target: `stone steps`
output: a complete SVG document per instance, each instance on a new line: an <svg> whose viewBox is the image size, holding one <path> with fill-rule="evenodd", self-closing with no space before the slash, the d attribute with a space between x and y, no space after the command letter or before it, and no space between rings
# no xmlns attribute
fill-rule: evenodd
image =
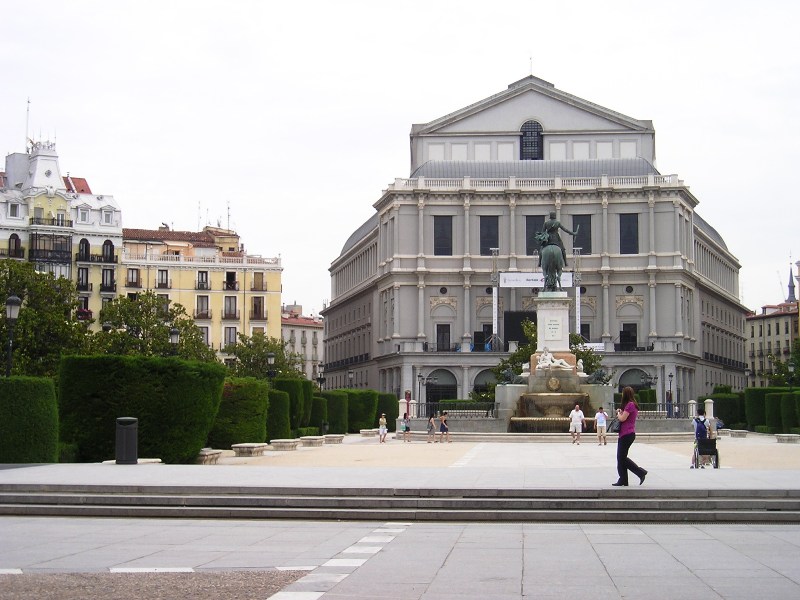
<svg viewBox="0 0 800 600"><path fill-rule="evenodd" d="M57 516L269 519L403 520L423 521L654 522L800 522L800 490L668 490L647 488L554 490L394 489L373 490L356 488L288 489L265 488L229 490L159 486L113 491L107 486L40 486L19 484L0 487L0 515L38 515Z"/></svg>

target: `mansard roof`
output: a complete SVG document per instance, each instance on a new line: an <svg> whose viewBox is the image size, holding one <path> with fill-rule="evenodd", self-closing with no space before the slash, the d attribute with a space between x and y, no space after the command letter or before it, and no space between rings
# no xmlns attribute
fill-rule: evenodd
<svg viewBox="0 0 800 600"><path fill-rule="evenodd" d="M543 179L555 177L597 177L604 175L612 177L627 176L645 176L649 174L659 175L660 174L651 163L642 158L629 159L569 160L552 161L548 160L500 161L481 162L477 161L429 161L421 165L411 174L411 178L462 178L467 176L481 178L506 178L510 177Z"/></svg>
<svg viewBox="0 0 800 600"><path fill-rule="evenodd" d="M695 226L707 236L718 244L725 250L729 251L721 235L695 211L693 214L693 221Z"/></svg>

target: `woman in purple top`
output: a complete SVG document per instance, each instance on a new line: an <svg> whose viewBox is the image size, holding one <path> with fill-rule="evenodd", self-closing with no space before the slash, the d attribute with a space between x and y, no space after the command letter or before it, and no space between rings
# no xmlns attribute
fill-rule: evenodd
<svg viewBox="0 0 800 600"><path fill-rule="evenodd" d="M622 408L617 408L617 417L620 423L617 450L617 468L619 479L613 486L628 486L628 474L629 470L639 477L641 486L648 472L640 467L628 457L629 450L635 439L635 423L638 412L634 391L631 387L624 387L622 394Z"/></svg>

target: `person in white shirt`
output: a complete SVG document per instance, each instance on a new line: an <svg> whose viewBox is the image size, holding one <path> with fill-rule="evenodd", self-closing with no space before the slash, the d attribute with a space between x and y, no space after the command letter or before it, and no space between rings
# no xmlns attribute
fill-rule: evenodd
<svg viewBox="0 0 800 600"><path fill-rule="evenodd" d="M598 445L607 445L606 438L607 416L602 406L600 406L595 416L595 420L596 428L597 433Z"/></svg>
<svg viewBox="0 0 800 600"><path fill-rule="evenodd" d="M570 426L569 430L572 436L572 443L580 445L580 436L582 431L582 427L585 427L585 416L581 409L579 404L576 404L574 409L571 412L569 416L570 422Z"/></svg>

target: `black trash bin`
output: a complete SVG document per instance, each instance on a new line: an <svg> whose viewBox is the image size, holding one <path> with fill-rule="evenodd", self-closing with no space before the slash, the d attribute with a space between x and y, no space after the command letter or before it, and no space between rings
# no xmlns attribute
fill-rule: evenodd
<svg viewBox="0 0 800 600"><path fill-rule="evenodd" d="M138 419L131 417L118 417L116 421L116 464L138 464Z"/></svg>

